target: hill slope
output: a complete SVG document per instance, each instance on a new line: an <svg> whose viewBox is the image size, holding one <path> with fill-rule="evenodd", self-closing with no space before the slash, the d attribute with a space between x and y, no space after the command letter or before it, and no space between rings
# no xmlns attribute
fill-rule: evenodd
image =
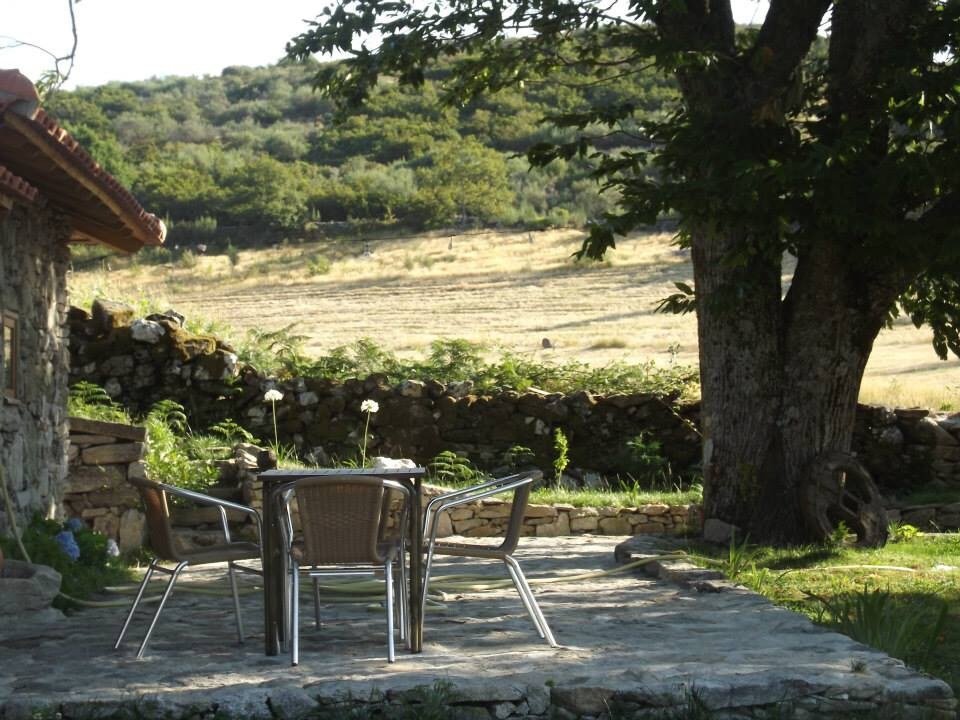
<svg viewBox="0 0 960 720"><path fill-rule="evenodd" d="M110 267L73 272L70 281L74 302L85 303L95 296L149 298L153 306L172 307L192 317L209 317L233 327L235 333L249 329L278 329L295 323L294 331L307 337L307 349L317 355L367 336L383 347L403 354L420 353L437 337L466 338L541 358L573 358L596 365L616 360L696 363L697 343L695 317L655 314L656 302L671 292L675 281L689 281L692 273L687 255L670 245L668 235L637 235L622 243L605 264L571 264L570 255L579 245L582 235L575 231L542 232L480 232L453 236L443 233L361 242L291 244L239 252L234 266L226 255L201 257L159 266L112 259ZM960 407L960 360L939 361L932 350L930 333L901 321L891 330L882 330L868 368L863 399L894 404ZM544 337L552 347L543 348Z"/></svg>
<svg viewBox="0 0 960 720"><path fill-rule="evenodd" d="M145 206L170 220L173 243L244 239L249 244L308 231L319 223L355 219L420 228L463 221L529 227L579 225L611 207L616 197L602 193L590 176L589 160L557 161L544 170L530 171L526 159L515 156L537 142L565 135L540 123L551 113L580 110L600 92L611 102L634 102L641 116L667 111L674 95L671 83L648 72L623 78L614 90L579 83L575 70L494 95L455 110L440 103L443 79L454 60L436 67L422 89L403 88L384 80L362 113L336 123L334 106L310 87L316 64L284 64L262 68L227 67L219 77L158 79L59 92L47 106L103 165L134 191ZM612 146L636 144L634 136L615 133L604 142Z"/></svg>

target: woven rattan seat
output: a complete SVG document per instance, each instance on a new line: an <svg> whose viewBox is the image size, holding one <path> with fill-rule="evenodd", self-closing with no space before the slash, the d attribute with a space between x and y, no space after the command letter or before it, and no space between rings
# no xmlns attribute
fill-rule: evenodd
<svg viewBox="0 0 960 720"><path fill-rule="evenodd" d="M144 506L147 527L149 546L155 556L146 573L114 646L118 650L154 571L170 575L169 580L137 654L138 659L142 656L162 611L181 572L189 566L226 562L233 596L239 643L245 641L235 571L262 574L260 569L238 564L238 561L262 560L260 544L250 542L236 542L231 539L226 510L244 513L255 521L259 539L261 526L259 514L251 508L217 498L151 480L132 478L128 481L137 488ZM202 550L184 551L175 542L170 520L168 495L184 498L200 504L219 508L224 538L222 543ZM163 567L163 562L176 564L173 569Z"/></svg>
<svg viewBox="0 0 960 720"><path fill-rule="evenodd" d="M428 546L421 607L425 609L432 562L435 555L443 555L498 560L503 562L539 634L554 648L557 644L551 631L519 564L512 555L518 543L532 483L542 477L541 471L531 471L488 481L472 487L453 491L433 498L426 507L425 520L425 530ZM437 540L440 515L455 507L504 493L513 493L511 512L503 541L496 545L481 543L477 544Z"/></svg>

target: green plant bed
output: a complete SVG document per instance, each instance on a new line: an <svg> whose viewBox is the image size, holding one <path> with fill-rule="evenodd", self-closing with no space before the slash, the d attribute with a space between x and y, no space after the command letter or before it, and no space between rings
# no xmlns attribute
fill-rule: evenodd
<svg viewBox="0 0 960 720"><path fill-rule="evenodd" d="M570 505L576 507L606 507L631 508L649 504L663 504L674 506L696 504L702 501L702 492L697 488L681 492L633 491L575 490L542 488L533 491L530 496L530 503L541 505ZM464 486L430 483L443 490L453 490Z"/></svg>
<svg viewBox="0 0 960 720"><path fill-rule="evenodd" d="M844 544L780 549L742 544L724 548L697 542L687 547L702 564L717 567L732 579L747 586L776 603L807 615L815 622L833 628L867 644L871 644L914 667L945 679L960 695L960 535L954 534L920 534L879 549L861 549Z"/></svg>
<svg viewBox="0 0 960 720"><path fill-rule="evenodd" d="M107 538L102 534L92 531L76 519L63 523L53 520L46 520L36 516L23 532L21 539L32 563L50 566L62 575L61 594L53 602L54 608L67 609L74 605L69 598L83 600L111 585L126 583L133 579L134 574L123 562L115 548L110 552ZM12 559L25 560L17 542L12 538L0 537L0 546L5 556Z"/></svg>

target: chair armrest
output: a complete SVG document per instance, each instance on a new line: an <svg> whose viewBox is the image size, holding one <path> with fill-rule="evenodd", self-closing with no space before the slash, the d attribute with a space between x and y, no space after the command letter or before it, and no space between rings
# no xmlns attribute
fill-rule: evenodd
<svg viewBox="0 0 960 720"><path fill-rule="evenodd" d="M542 478L542 473L538 471L532 471L525 473L519 473L501 478L495 478L471 487L454 490L432 498L426 506L426 512L431 513L435 504L446 503L457 498L466 498L456 504L463 504L499 492L503 492L526 483ZM499 488L494 492L481 495L485 490Z"/></svg>
<svg viewBox="0 0 960 720"><path fill-rule="evenodd" d="M250 507L197 492L164 483L157 483L163 491L171 495L185 498L201 504L218 507L225 536L227 542L231 542L226 510L232 510L246 514L253 518L257 526L258 538L262 537L262 520L259 512Z"/></svg>
<svg viewBox="0 0 960 720"><path fill-rule="evenodd" d="M520 487L529 484L543 474L531 472L506 477L489 481L473 487L439 496L429 502L425 514L425 523L424 532L430 544L435 543L438 527L438 520L441 513L455 507L496 495L515 490Z"/></svg>

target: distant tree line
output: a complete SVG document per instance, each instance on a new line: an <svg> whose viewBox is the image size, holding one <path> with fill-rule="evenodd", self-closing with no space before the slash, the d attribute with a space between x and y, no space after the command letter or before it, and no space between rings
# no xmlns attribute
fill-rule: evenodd
<svg viewBox="0 0 960 720"><path fill-rule="evenodd" d="M672 84L647 72L626 77L614 90L579 84L575 68L453 108L440 103L443 79L453 69L449 62L436 68L421 89L415 90L384 78L362 113L338 119L334 105L310 87L318 65L287 63L264 68L227 67L219 77L177 77L60 91L47 100L47 109L65 125L101 164L132 190L144 206L166 218L173 229L172 238L211 235L233 226L285 233L305 232L327 221L377 221L415 230L461 223L527 227L580 226L616 206L617 193L602 191L589 158L574 158L531 169L521 152L538 143L565 140L565 131L541 123L542 118L558 112L576 112L604 93L613 102L630 102L654 115L666 113L677 96ZM611 138L611 144L629 147L634 141L623 133Z"/></svg>

